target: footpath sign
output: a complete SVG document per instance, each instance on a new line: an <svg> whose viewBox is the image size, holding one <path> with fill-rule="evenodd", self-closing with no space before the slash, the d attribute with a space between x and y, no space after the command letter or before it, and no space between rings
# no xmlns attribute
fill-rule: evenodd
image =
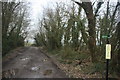
<svg viewBox="0 0 120 80"><path fill-rule="evenodd" d="M106 59L111 59L111 44L106 44Z"/></svg>
<svg viewBox="0 0 120 80"><path fill-rule="evenodd" d="M109 66L109 61L111 58L111 45L109 41L110 35L103 35L102 38L106 39L107 43L106 44L106 56L105 54L106 62L106 80L108 80L108 72L109 68L108 70Z"/></svg>

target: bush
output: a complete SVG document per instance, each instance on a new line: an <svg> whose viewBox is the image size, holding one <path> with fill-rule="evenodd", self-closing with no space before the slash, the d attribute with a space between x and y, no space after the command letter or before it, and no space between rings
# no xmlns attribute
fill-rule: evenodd
<svg viewBox="0 0 120 80"><path fill-rule="evenodd" d="M13 35L6 37L8 38L4 38L3 36L2 45L2 56L5 56L9 51L21 46L24 46L24 38L21 36L19 36L15 35L17 33L13 33L15 34Z"/></svg>
<svg viewBox="0 0 120 80"><path fill-rule="evenodd" d="M100 72L98 73L105 74L103 73L105 69L105 64L101 63L97 62L99 63L90 63L89 65L82 68L85 73L90 74L94 74L96 72Z"/></svg>
<svg viewBox="0 0 120 80"><path fill-rule="evenodd" d="M63 47L63 50L62 48L60 52L59 52L62 59L73 59L71 60L75 59L75 58L78 53L75 51L73 51L75 50L70 47Z"/></svg>

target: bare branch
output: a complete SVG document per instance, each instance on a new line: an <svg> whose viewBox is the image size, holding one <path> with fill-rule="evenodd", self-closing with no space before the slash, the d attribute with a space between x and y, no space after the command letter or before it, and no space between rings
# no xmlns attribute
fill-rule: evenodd
<svg viewBox="0 0 120 80"><path fill-rule="evenodd" d="M105 2L98 2L96 11L95 12L95 17L96 17L98 12L101 7L101 5Z"/></svg>

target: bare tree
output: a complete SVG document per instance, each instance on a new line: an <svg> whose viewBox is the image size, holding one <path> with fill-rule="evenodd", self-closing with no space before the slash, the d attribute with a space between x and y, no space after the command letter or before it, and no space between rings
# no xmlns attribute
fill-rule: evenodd
<svg viewBox="0 0 120 80"><path fill-rule="evenodd" d="M88 24L89 30L88 29L89 34L88 38L89 36L88 40L89 39L87 43L88 43L88 45L90 52L92 60L92 62L97 62L96 53L96 32L95 28L96 22L95 16L96 16L98 11L100 8L102 4L101 2L98 3L97 8L95 12L95 13L94 15L92 3L90 1L88 2L80 2L82 3L72 0L73 1L84 9L85 12L88 20Z"/></svg>

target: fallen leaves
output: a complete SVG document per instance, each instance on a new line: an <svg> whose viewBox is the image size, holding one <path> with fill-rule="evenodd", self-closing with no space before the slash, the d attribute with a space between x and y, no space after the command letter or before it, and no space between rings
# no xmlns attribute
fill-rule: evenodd
<svg viewBox="0 0 120 80"><path fill-rule="evenodd" d="M48 75L52 74L52 70L50 69L46 70L43 72L43 75L47 76Z"/></svg>

